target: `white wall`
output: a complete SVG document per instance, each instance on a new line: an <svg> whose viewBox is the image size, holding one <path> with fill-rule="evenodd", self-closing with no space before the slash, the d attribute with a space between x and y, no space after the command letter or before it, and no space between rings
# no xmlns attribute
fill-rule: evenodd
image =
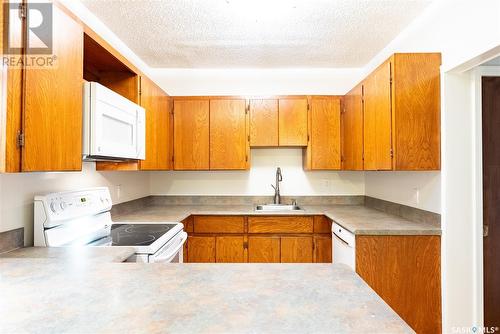
<svg viewBox="0 0 500 334"><path fill-rule="evenodd" d="M152 69L151 75L163 89L173 96L220 95L310 95L342 95L349 90L361 79L362 69L350 68L352 69L313 68L311 69Z"/></svg>
<svg viewBox="0 0 500 334"><path fill-rule="evenodd" d="M290 196L309 195L364 195L364 172L305 172L302 167L302 149L279 149L251 149L251 169L247 171L195 172L151 172L151 193L157 195L271 195L275 193L270 184L275 184L275 177L276 167L282 167L283 181L281 185L281 194Z"/></svg>
<svg viewBox="0 0 500 334"><path fill-rule="evenodd" d="M365 172L365 195L410 206L437 213L441 213L440 199L441 173L437 171L430 172Z"/></svg>
<svg viewBox="0 0 500 334"><path fill-rule="evenodd" d="M149 172L95 172L95 163L84 163L82 172L46 173L0 174L0 232L17 228L24 227L25 245L32 245L33 239L33 199L35 194L58 191L71 190L99 186L108 186L112 196L113 203L118 203L150 195Z"/></svg>

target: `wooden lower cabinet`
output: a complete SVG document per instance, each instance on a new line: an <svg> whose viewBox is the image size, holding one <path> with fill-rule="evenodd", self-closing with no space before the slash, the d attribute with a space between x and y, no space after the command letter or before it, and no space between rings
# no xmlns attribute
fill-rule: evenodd
<svg viewBox="0 0 500 334"><path fill-rule="evenodd" d="M330 232L330 221L322 216L302 216L298 217L286 216L214 216L191 216L184 220L185 230L189 235L187 244L184 248L184 262L199 263L215 262L221 263L332 263L332 244Z"/></svg>
<svg viewBox="0 0 500 334"><path fill-rule="evenodd" d="M312 263L313 257L313 237L281 237L281 263Z"/></svg>
<svg viewBox="0 0 500 334"><path fill-rule="evenodd" d="M313 239L314 244L313 245L313 263L332 263L332 240L331 236L326 235L324 236L314 236Z"/></svg>
<svg viewBox="0 0 500 334"><path fill-rule="evenodd" d="M188 254L187 258L189 263L216 263L216 238L213 236L189 236L187 241L188 245Z"/></svg>
<svg viewBox="0 0 500 334"><path fill-rule="evenodd" d="M248 239L248 262L253 263L281 263L281 247L280 249L281 242L280 237L276 237L256 236L250 236Z"/></svg>
<svg viewBox="0 0 500 334"><path fill-rule="evenodd" d="M247 251L245 245L245 241L243 236L217 236L216 239L216 263L242 263L247 262Z"/></svg>
<svg viewBox="0 0 500 334"><path fill-rule="evenodd" d="M356 236L356 271L380 297L384 299L391 308L395 311L418 333L441 333L441 300L440 259L440 236Z"/></svg>

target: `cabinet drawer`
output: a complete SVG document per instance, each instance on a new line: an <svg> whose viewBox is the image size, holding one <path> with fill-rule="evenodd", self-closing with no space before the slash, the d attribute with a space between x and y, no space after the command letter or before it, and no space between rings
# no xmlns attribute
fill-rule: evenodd
<svg viewBox="0 0 500 334"><path fill-rule="evenodd" d="M331 234L332 230L331 229L331 222L327 217L323 216L314 216L314 233L324 233Z"/></svg>
<svg viewBox="0 0 500 334"><path fill-rule="evenodd" d="M298 216L291 217L290 216L284 217L262 217L248 217L248 232L251 233L313 233L313 217L296 217Z"/></svg>
<svg viewBox="0 0 500 334"><path fill-rule="evenodd" d="M194 216L194 233L245 233L244 222L244 217L240 216Z"/></svg>

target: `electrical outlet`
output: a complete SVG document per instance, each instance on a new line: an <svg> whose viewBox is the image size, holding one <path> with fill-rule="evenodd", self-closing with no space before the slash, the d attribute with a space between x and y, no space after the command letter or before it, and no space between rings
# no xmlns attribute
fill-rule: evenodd
<svg viewBox="0 0 500 334"><path fill-rule="evenodd" d="M417 205L419 205L420 199L420 189L418 188L414 188L415 194L414 192L414 196L416 204Z"/></svg>
<svg viewBox="0 0 500 334"><path fill-rule="evenodd" d="M116 188L116 193L117 199L120 199L121 197L121 185L117 185Z"/></svg>
<svg viewBox="0 0 500 334"><path fill-rule="evenodd" d="M326 189L330 189L332 184L331 181L332 180L327 179L323 179L322 182L324 188Z"/></svg>

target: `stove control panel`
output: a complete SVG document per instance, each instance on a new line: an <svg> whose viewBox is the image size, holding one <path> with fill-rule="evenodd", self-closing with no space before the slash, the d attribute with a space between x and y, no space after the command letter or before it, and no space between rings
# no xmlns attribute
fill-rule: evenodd
<svg viewBox="0 0 500 334"><path fill-rule="evenodd" d="M82 190L47 194L35 197L35 217L38 209L38 216L43 214L45 219L44 226L49 227L59 225L61 221L68 220L93 215L110 210L112 205L111 197L108 188L95 188Z"/></svg>

